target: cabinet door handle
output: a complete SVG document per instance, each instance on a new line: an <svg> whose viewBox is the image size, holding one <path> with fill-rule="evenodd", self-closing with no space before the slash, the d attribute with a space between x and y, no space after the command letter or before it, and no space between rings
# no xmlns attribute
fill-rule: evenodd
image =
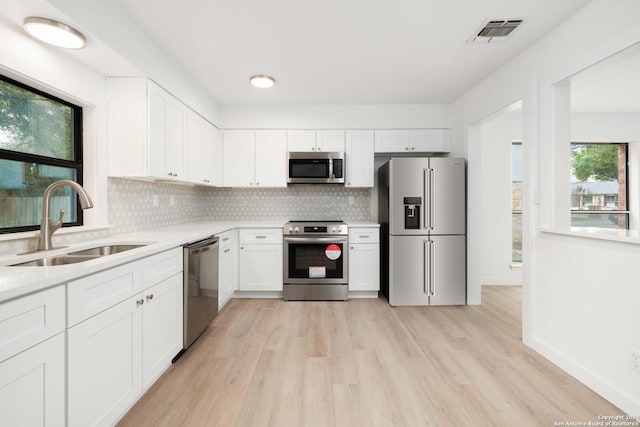
<svg viewBox="0 0 640 427"><path fill-rule="evenodd" d="M224 241L227 241L231 238L228 237L226 238L221 239Z"/></svg>
<svg viewBox="0 0 640 427"><path fill-rule="evenodd" d="M144 299L140 299L136 301L136 304L139 306L144 304Z"/></svg>
<svg viewBox="0 0 640 427"><path fill-rule="evenodd" d="M150 294L146 296L147 301L148 300L152 300L154 297L154 295L152 294Z"/></svg>
<svg viewBox="0 0 640 427"><path fill-rule="evenodd" d="M352 250L355 248L352 246L350 246L350 249Z"/></svg>
<svg viewBox="0 0 640 427"><path fill-rule="evenodd" d="M258 239L266 239L267 236L265 235L256 235L255 238Z"/></svg>
<svg viewBox="0 0 640 427"><path fill-rule="evenodd" d="M368 238L371 236L369 235L359 235L359 238Z"/></svg>

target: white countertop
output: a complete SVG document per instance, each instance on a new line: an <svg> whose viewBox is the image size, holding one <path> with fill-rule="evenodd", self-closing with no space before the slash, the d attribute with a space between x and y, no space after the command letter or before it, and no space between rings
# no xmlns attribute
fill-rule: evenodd
<svg viewBox="0 0 640 427"><path fill-rule="evenodd" d="M286 221L214 221L190 223L133 233L113 236L96 240L91 240L50 251L18 256L14 255L0 257L0 303L18 297L70 281L75 279L142 258L198 240L236 228L281 228ZM40 258L66 254L70 252L109 244L147 244L146 246L80 263L57 266L28 266L11 267L7 265L22 262L26 262ZM362 221L347 222L350 227L380 227L377 223Z"/></svg>

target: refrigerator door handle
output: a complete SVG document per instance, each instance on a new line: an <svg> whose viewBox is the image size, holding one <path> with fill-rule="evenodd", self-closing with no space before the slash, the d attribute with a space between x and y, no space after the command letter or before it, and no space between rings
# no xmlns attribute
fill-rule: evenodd
<svg viewBox="0 0 640 427"><path fill-rule="evenodd" d="M429 268L429 263L431 258L429 240L423 240L423 292L428 296L430 292L430 282L429 285L429 290L427 290L427 285L429 281L430 277L427 271Z"/></svg>
<svg viewBox="0 0 640 427"><path fill-rule="evenodd" d="M429 171L429 202L428 200L429 206L429 229L432 230L434 229L435 221L434 198L435 198L434 191L435 193L435 176L434 169L430 168Z"/></svg>
<svg viewBox="0 0 640 427"><path fill-rule="evenodd" d="M429 264L429 272L430 270L429 277L429 295L431 296L435 295L435 264L436 266L435 259L435 242L431 240L429 242L430 246L429 255L430 253Z"/></svg>
<svg viewBox="0 0 640 427"><path fill-rule="evenodd" d="M423 198L424 202L423 217L423 229L429 229L430 225L430 209L429 202L430 198L429 194L430 182L430 169L426 168L428 169L423 169Z"/></svg>

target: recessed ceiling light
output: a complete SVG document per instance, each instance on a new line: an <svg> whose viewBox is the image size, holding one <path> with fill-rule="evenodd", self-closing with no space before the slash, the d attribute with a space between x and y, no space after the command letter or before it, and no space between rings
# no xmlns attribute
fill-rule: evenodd
<svg viewBox="0 0 640 427"><path fill-rule="evenodd" d="M72 49L79 49L85 46L86 39L82 33L67 25L51 19L39 17L29 17L24 19L23 24L25 31L33 37L44 42L54 46Z"/></svg>
<svg viewBox="0 0 640 427"><path fill-rule="evenodd" d="M275 85L275 81L272 77L265 75L255 75L250 77L250 81L253 86L255 87L262 88L269 88Z"/></svg>

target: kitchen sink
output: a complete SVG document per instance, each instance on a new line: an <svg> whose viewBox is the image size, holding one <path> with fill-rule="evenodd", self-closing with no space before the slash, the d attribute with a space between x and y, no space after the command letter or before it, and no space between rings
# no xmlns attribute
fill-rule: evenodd
<svg viewBox="0 0 640 427"><path fill-rule="evenodd" d="M99 246L69 253L69 255L80 255L103 256L110 255L134 249L142 247L147 246L146 244L120 244L116 245L107 245Z"/></svg>
<svg viewBox="0 0 640 427"><path fill-rule="evenodd" d="M61 255L55 256L42 258L22 263L14 264L11 266L57 266L77 263L87 261L98 258L102 255Z"/></svg>
<svg viewBox="0 0 640 427"><path fill-rule="evenodd" d="M79 263L102 257L119 253L149 245L148 244L124 244L102 245L72 252L67 254L51 256L37 259L31 261L12 264L9 266L58 266Z"/></svg>

